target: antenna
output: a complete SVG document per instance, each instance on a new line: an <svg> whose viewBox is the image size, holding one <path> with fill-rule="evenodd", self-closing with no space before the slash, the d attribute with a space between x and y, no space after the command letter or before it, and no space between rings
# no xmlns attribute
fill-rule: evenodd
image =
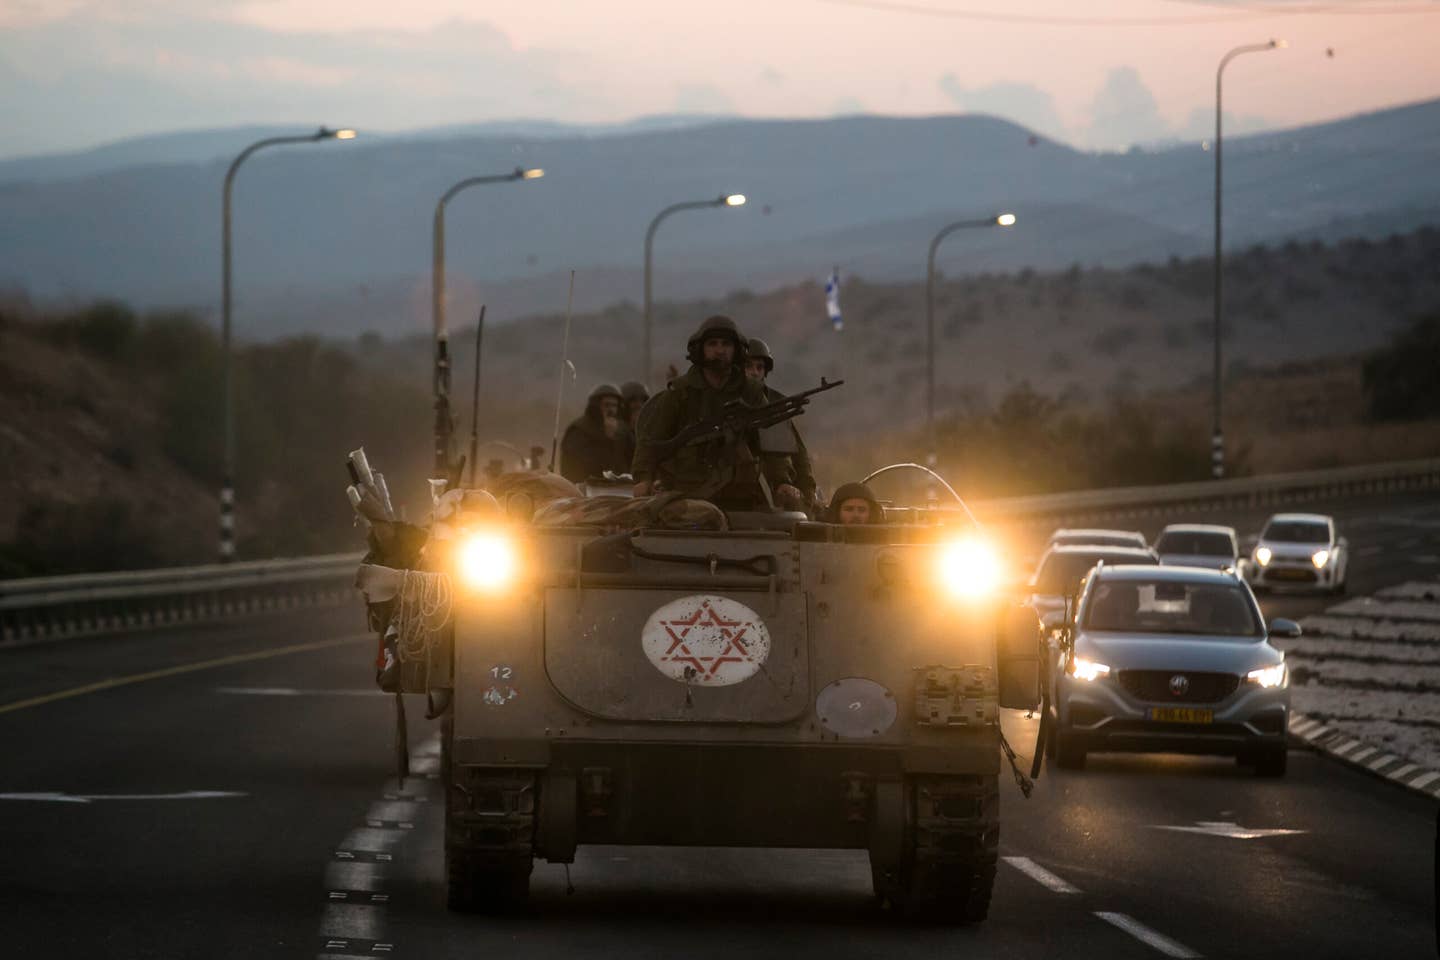
<svg viewBox="0 0 1440 960"><path fill-rule="evenodd" d="M481 353L486 309L486 305L482 304L477 322L475 364L472 404L472 429L470 438L469 461L469 486L473 488L475 479L475 466L477 458L478 436L478 410L480 394Z"/></svg>
<svg viewBox="0 0 1440 960"><path fill-rule="evenodd" d="M567 369L573 377L574 369L568 358L568 340L571 325L575 272L572 268L570 272L569 286L562 344L562 355L558 388L550 459L548 468L551 473L555 472L565 381Z"/></svg>

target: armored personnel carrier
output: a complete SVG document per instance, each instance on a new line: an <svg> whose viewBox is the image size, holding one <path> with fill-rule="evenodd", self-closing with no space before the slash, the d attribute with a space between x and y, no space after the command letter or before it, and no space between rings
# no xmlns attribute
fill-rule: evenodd
<svg viewBox="0 0 1440 960"><path fill-rule="evenodd" d="M1000 593L998 558L965 513L889 508L884 522L851 527L808 521L796 514L722 512L704 501L675 502L647 518L635 501L617 501L630 519L622 524L592 502L583 510L541 510L527 523L504 510L457 535L448 548L448 622L419 683L447 688L443 726L448 900L455 910L502 909L526 898L534 859L569 864L581 844L845 848L868 851L877 896L906 914L966 923L986 917L997 859L1001 749L998 708L1034 708L1039 690L1039 629L1033 610Z"/></svg>

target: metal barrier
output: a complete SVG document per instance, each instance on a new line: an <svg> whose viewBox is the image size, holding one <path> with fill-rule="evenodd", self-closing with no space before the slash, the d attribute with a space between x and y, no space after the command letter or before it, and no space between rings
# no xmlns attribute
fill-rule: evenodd
<svg viewBox="0 0 1440 960"><path fill-rule="evenodd" d="M250 612L343 602L354 598L353 580L360 553L192 567L0 581L0 644L101 633L215 619ZM982 520L1024 528L1131 519L1165 514L1288 505L1361 496L1440 489L1440 458L1162 486L1105 489L974 502L971 507Z"/></svg>
<svg viewBox="0 0 1440 960"><path fill-rule="evenodd" d="M343 603L354 599L353 579L362 554L355 553L228 564L0 581L0 644L83 636L174 624L208 621L251 612Z"/></svg>

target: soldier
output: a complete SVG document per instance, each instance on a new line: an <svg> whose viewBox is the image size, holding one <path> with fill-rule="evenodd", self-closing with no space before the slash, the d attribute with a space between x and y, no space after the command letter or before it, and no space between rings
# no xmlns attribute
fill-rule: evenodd
<svg viewBox="0 0 1440 960"><path fill-rule="evenodd" d="M795 450L794 454L764 454L763 459L765 476L771 484L777 499L782 500L787 508L800 509L814 502L816 485L808 452L793 420L783 426L792 433ZM768 386L766 379L775 366L772 352L764 340L753 337L748 340L744 369L747 378L760 384L765 391L767 402L781 399L784 395Z"/></svg>
<svg viewBox="0 0 1440 960"><path fill-rule="evenodd" d="M825 517L828 522L846 525L859 524L877 524L884 523L884 512L878 501L868 487L861 483L849 483L839 486L832 498Z"/></svg>
<svg viewBox="0 0 1440 960"><path fill-rule="evenodd" d="M589 394L585 412L567 427L561 444L560 473L567 480L578 484L593 476L599 476L607 470L623 474L629 467L620 417L622 394L612 384L600 384Z"/></svg>
<svg viewBox="0 0 1440 960"><path fill-rule="evenodd" d="M624 412L627 420L632 430L636 428L640 411L649 399L649 392L643 384L635 381L627 381L620 386L620 392L623 398L625 408Z"/></svg>
<svg viewBox="0 0 1440 960"><path fill-rule="evenodd" d="M688 426L720 413L724 404L737 399L756 406L766 403L762 385L747 379L742 369L747 342L730 317L714 316L702 322L687 344L691 368L648 401L640 418L638 446L633 463L634 495L645 496L663 489L683 492L738 508L753 508L759 500L759 469L751 438L722 438L685 446L662 459L660 446Z"/></svg>

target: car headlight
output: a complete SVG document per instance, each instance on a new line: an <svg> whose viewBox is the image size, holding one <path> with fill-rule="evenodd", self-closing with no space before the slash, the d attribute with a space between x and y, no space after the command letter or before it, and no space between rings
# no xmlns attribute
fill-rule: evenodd
<svg viewBox="0 0 1440 960"><path fill-rule="evenodd" d="M1264 688L1269 688L1279 686L1284 682L1286 674L1285 663L1250 671L1246 676L1247 682L1255 683Z"/></svg>
<svg viewBox="0 0 1440 960"><path fill-rule="evenodd" d="M1258 564L1263 567L1268 565L1272 558L1272 552L1268 547L1262 546L1255 549L1255 559Z"/></svg>
<svg viewBox="0 0 1440 960"><path fill-rule="evenodd" d="M457 573L462 582L475 589L489 592L502 589L513 581L518 571L518 558L514 544L503 532L483 531L469 535L462 541L456 552Z"/></svg>
<svg viewBox="0 0 1440 960"><path fill-rule="evenodd" d="M1074 657L1073 662L1073 675L1079 680L1092 681L1109 676L1111 669L1108 665L1081 657Z"/></svg>
<svg viewBox="0 0 1440 960"><path fill-rule="evenodd" d="M1327 549L1323 549L1314 553L1311 558L1313 565L1318 569L1324 568L1330 558L1330 551Z"/></svg>
<svg viewBox="0 0 1440 960"><path fill-rule="evenodd" d="M941 549L938 561L938 576L941 583L952 595L968 598L990 595L1001 580L1001 562L998 554L988 543L978 540L967 539L948 544Z"/></svg>

